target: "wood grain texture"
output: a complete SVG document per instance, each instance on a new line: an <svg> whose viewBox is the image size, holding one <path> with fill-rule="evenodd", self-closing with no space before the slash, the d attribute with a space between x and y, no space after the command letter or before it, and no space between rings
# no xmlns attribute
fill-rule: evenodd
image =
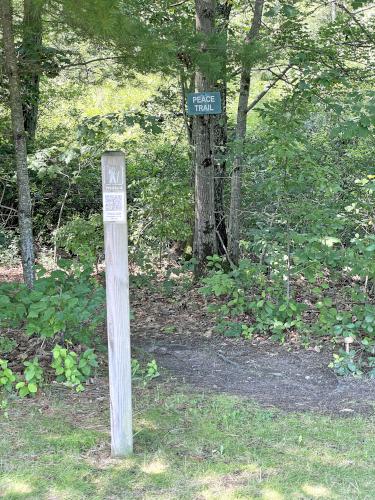
<svg viewBox="0 0 375 500"><path fill-rule="evenodd" d="M131 373L130 328L128 251L127 220L123 222L104 222L106 281L107 318L109 369L111 430L111 448L113 457L125 457L133 452L132 418ZM126 215L126 194L125 163L124 154L120 152L107 152L102 155L102 168L103 192L124 192L124 209ZM122 169L123 174L121 183L112 186L106 182L106 172L111 168L117 170Z"/></svg>

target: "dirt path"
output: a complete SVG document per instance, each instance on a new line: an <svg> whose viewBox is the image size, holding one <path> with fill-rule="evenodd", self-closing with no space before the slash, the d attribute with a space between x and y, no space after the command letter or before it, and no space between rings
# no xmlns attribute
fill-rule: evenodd
<svg viewBox="0 0 375 500"><path fill-rule="evenodd" d="M168 301L160 295L153 293L134 298L132 306L136 316L132 324L132 342L135 347L147 352L156 359L159 365L170 372L179 381L187 382L196 388L242 395L251 399L266 407L277 407L287 411L314 411L339 415L368 414L375 414L375 380L337 377L328 366L332 358L331 343L321 344L316 351L312 345L309 350L302 348L291 339L287 345L282 346L263 337L249 341L241 339L229 339L213 333L213 317L208 314L200 294L190 292L184 301L176 297Z"/></svg>
<svg viewBox="0 0 375 500"><path fill-rule="evenodd" d="M302 350L288 352L284 347L270 344L262 346L246 345L229 345L200 339L199 345L187 342L181 343L181 338L178 344L171 342L157 342L142 343L142 348L155 357L161 367L166 369L180 380L199 388L246 396L267 407L277 407L287 411L303 411L307 410L344 415L363 414L374 414L375 394L375 380L358 380L351 378L337 378L327 366L330 359L330 354Z"/></svg>

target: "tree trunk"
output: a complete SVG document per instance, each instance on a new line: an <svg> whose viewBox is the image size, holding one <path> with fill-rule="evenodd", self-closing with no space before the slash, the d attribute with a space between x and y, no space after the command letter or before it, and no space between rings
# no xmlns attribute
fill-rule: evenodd
<svg viewBox="0 0 375 500"><path fill-rule="evenodd" d="M336 21L337 11L336 0L331 0L330 11L330 17L332 22L334 22Z"/></svg>
<svg viewBox="0 0 375 500"><path fill-rule="evenodd" d="M195 276L199 277L204 271L207 264L207 256L217 253L215 225L214 194L214 164L212 147L213 143L213 120L211 115L194 116L193 127L193 138L195 149L195 217L194 240L194 255L197 260L197 264L195 268ZM207 51L207 40L214 31L215 5L215 0L195 0L196 12L196 31L204 36L200 49L202 53ZM203 92L211 90L212 82L201 66L196 71L195 80L196 92Z"/></svg>
<svg viewBox="0 0 375 500"><path fill-rule="evenodd" d="M214 126L214 144L213 151L215 163L215 181L214 185L215 191L215 222L218 252L221 256L226 254L227 240L226 218L225 218L224 195L225 179L227 156L227 113L226 109L227 93L227 45L229 18L232 6L232 2L226 2L217 5L216 14L217 23L216 28L217 33L221 35L222 38L220 82L216 84L216 90L221 93L222 107L222 114L213 116Z"/></svg>
<svg viewBox="0 0 375 500"><path fill-rule="evenodd" d="M23 32L22 49L22 72L20 76L22 87L24 125L27 136L28 147L34 142L37 124L39 100L39 88L41 68L42 40L42 13L44 0L24 0Z"/></svg>
<svg viewBox="0 0 375 500"><path fill-rule="evenodd" d="M231 196L229 222L229 255L234 264L238 264L239 257L240 220L242 175L243 153L244 143L246 135L248 106L250 87L251 69L245 61L242 67L241 73L235 139L235 147L236 151L231 181ZM264 0L256 0L254 8L254 15L251 27L245 39L245 45L249 45L258 35L261 24Z"/></svg>
<svg viewBox="0 0 375 500"><path fill-rule="evenodd" d="M187 83L187 79L183 69L181 69L180 74L181 109L185 126L186 134L189 146L189 156L192 161L191 152L193 145L193 117L188 115L187 116L186 105L187 93L194 92L194 88L195 84L194 73L190 77L190 81L191 82Z"/></svg>
<svg viewBox="0 0 375 500"><path fill-rule="evenodd" d="M27 163L27 151L21 95L12 25L12 17L11 4L10 0L0 0L0 18L2 27L5 64L5 68L9 83L10 102L13 134L17 172L18 196L18 213L20 237L21 252L24 280L27 285L32 289L34 282L34 255L31 210L31 201Z"/></svg>

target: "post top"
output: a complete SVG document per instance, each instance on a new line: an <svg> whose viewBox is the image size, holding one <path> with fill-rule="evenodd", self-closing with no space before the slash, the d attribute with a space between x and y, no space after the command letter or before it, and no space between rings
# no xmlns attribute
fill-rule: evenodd
<svg viewBox="0 0 375 500"><path fill-rule="evenodd" d="M125 155L123 151L115 150L109 150L102 153L102 156L125 156Z"/></svg>

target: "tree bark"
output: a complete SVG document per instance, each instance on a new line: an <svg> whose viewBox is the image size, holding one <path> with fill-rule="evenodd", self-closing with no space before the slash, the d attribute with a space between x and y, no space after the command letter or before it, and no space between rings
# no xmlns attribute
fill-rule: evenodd
<svg viewBox="0 0 375 500"><path fill-rule="evenodd" d="M186 133L187 138L189 146L189 155L191 155L191 151L193 144L193 117L188 115L187 116L186 106L187 92L194 92L194 84L195 82L193 73L191 77L191 81L189 85L187 85L186 78L183 68L180 72L181 99L181 106Z"/></svg>
<svg viewBox="0 0 375 500"><path fill-rule="evenodd" d="M229 19L232 6L231 2L226 1L217 5L216 12L216 32L222 37L221 42L221 69L220 82L216 83L216 90L221 93L222 107L222 114L213 116L214 126L214 132L213 137L214 143L213 150L215 165L215 179L214 183L215 197L215 223L218 253L225 256L227 249L227 243L228 239L227 234L226 222L224 202L224 192L227 157L227 143L228 139L227 126L227 113L226 109L227 99L227 46Z"/></svg>
<svg viewBox="0 0 375 500"><path fill-rule="evenodd" d="M336 0L331 0L330 11L330 17L332 22L334 22L336 21L337 11Z"/></svg>
<svg viewBox="0 0 375 500"><path fill-rule="evenodd" d="M44 0L24 0L23 30L22 51L22 72L20 76L22 87L23 106L24 124L29 148L34 141L36 132L40 92L39 88L41 69L42 45L42 13Z"/></svg>
<svg viewBox="0 0 375 500"><path fill-rule="evenodd" d="M31 215L32 211L30 191L27 163L27 147L19 79L14 41L12 22L12 9L10 0L0 0L0 21L2 26L5 66L6 73L9 81L9 90L12 124L17 172L18 196L18 214L20 237L21 254L24 280L28 287L32 288L34 283L34 255L32 225L32 219Z"/></svg>
<svg viewBox="0 0 375 500"><path fill-rule="evenodd" d="M195 216L194 239L194 255L197 261L195 268L195 274L196 278L203 274L207 263L207 256L217 253L217 248L215 226L215 210L214 175L215 171L212 147L213 143L213 120L211 115L194 116L193 127L193 138L195 150ZM215 0L195 0L196 14L196 33L203 35L200 49L203 53L207 51L207 43L214 30L215 8ZM209 77L200 66L196 71L195 80L196 92L203 92L211 90L212 82Z"/></svg>
<svg viewBox="0 0 375 500"><path fill-rule="evenodd" d="M244 62L241 70L240 83L235 140L235 145L236 151L233 170L231 178L231 196L229 220L229 255L234 264L238 264L239 257L240 219L242 173L243 155L244 141L246 136L248 105L250 87L251 69L248 64ZM257 38L261 25L264 0L256 0L254 8L254 14L251 27L245 39L245 46L248 45Z"/></svg>

